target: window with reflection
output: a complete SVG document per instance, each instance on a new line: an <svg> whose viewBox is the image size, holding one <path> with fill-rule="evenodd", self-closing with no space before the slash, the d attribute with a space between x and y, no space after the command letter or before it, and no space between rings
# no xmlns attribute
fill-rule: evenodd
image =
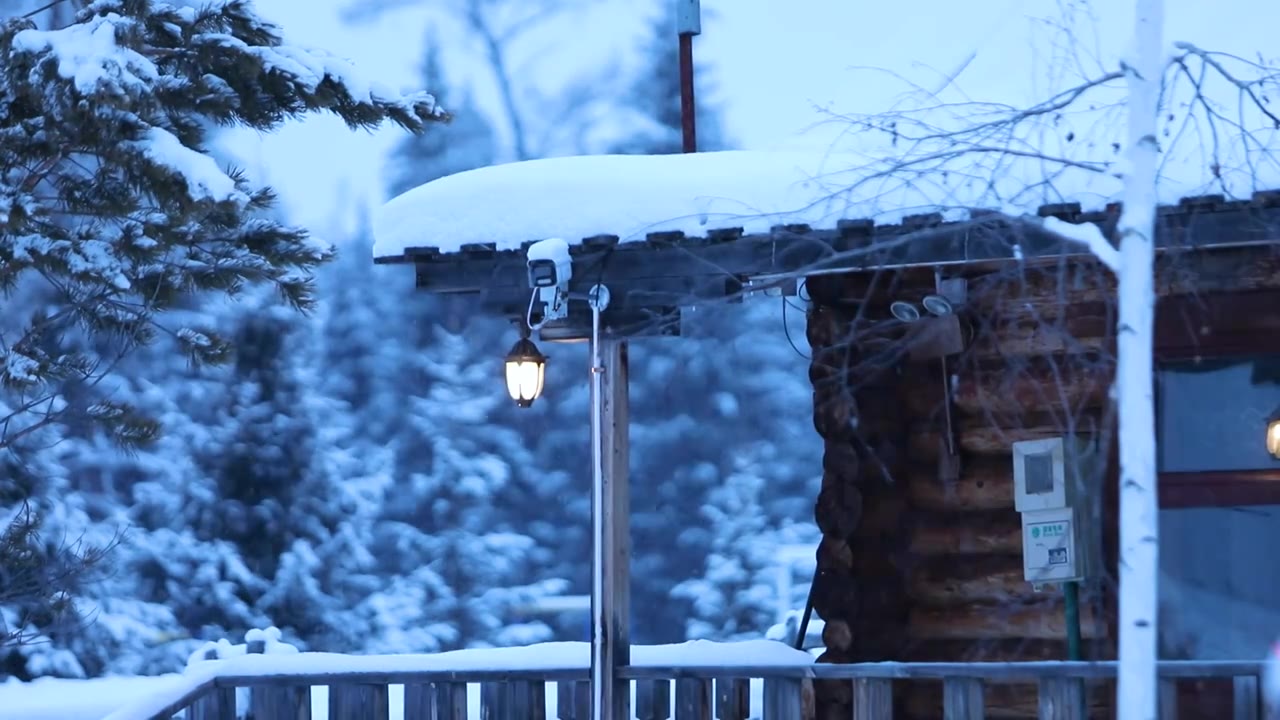
<svg viewBox="0 0 1280 720"><path fill-rule="evenodd" d="M1159 452L1161 491L1160 535L1161 541L1161 655L1167 659L1260 659L1280 628L1280 514L1280 461L1268 451L1268 429L1280 407L1280 356L1257 356L1170 364L1160 369L1157 376Z"/></svg>

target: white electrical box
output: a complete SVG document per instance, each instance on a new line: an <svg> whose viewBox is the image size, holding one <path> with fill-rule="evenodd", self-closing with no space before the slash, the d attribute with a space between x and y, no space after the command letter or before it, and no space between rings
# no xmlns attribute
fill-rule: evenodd
<svg viewBox="0 0 1280 720"><path fill-rule="evenodd" d="M1022 536L1025 580L1035 585L1085 580L1095 570L1100 557L1100 538L1093 520L1095 506L1099 506L1093 464L1093 447L1089 442L1071 435L1012 443L1015 504L1022 518Z"/></svg>
<svg viewBox="0 0 1280 720"><path fill-rule="evenodd" d="M1083 494L1077 486L1082 476L1081 460L1085 458L1088 450L1086 445L1074 439L1059 436L1040 440L1013 442L1015 505L1019 513L1074 506L1077 496Z"/></svg>
<svg viewBox="0 0 1280 720"><path fill-rule="evenodd" d="M1022 533L1024 568L1024 578L1034 585L1084 580L1087 575L1087 560L1081 551L1080 530L1073 508L1056 508L1022 513Z"/></svg>

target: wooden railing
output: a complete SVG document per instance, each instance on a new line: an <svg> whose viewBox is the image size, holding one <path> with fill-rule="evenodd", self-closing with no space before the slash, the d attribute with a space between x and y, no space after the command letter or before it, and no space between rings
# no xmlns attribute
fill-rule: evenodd
<svg viewBox="0 0 1280 720"><path fill-rule="evenodd" d="M893 685L905 681L942 681L944 720L984 720L984 687L991 683L1038 684L1038 717L1042 720L1082 720L1087 717L1085 682L1115 679L1115 662L1032 662L1024 663L894 663L758 667L627 667L621 673L632 685L634 715L640 720L749 720L805 720L812 717L812 685L815 679L851 683L852 716L861 720L890 720L893 716ZM193 685L159 708L112 714L111 720L166 720L183 716L188 720L293 720L325 717L322 697L327 689L327 717L336 720L462 720L474 717L492 720L582 720L589 717L587 672L584 668L492 671L277 674L238 674L214 672L193 679ZM1174 685L1178 680L1207 679L1230 680L1234 688L1233 711L1219 720L1264 720L1258 662L1208 662L1174 661L1160 663L1162 720L1179 717ZM247 701L237 705L237 689L247 689ZM393 697L404 711L392 714Z"/></svg>

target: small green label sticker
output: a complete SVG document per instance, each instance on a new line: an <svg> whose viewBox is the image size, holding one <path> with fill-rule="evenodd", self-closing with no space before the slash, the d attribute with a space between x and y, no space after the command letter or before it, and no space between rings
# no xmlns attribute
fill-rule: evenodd
<svg viewBox="0 0 1280 720"><path fill-rule="evenodd" d="M1069 527L1068 523L1062 522L1056 523L1040 523L1030 526L1030 535L1032 539L1064 537L1068 535Z"/></svg>

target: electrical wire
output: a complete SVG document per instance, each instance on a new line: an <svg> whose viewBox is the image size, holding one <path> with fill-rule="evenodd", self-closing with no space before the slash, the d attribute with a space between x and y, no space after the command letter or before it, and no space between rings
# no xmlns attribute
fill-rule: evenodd
<svg viewBox="0 0 1280 720"><path fill-rule="evenodd" d="M787 315L787 309L791 304L784 295L783 299L782 316L782 322L785 336L789 344L792 348L799 356L807 361L812 361L811 357L800 350L791 335Z"/></svg>

